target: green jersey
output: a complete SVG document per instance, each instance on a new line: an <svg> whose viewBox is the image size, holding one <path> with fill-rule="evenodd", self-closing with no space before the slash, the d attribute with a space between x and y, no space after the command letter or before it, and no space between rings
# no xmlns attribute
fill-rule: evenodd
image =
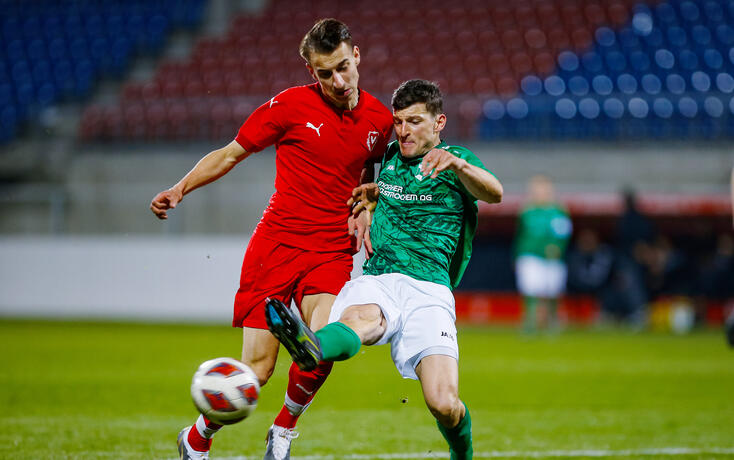
<svg viewBox="0 0 734 460"><path fill-rule="evenodd" d="M442 171L435 180L421 174L420 167L423 156L407 159L400 154L398 142L394 141L388 147L383 159L378 180L380 196L374 215L370 234L374 254L364 263L364 273L371 275L390 273L402 273L418 280L428 281L456 288L468 264L477 223L477 200L464 186L454 171ZM458 146L449 146L442 142L435 148L442 148L474 165L486 170L480 160L468 149Z"/></svg>
<svg viewBox="0 0 734 460"><path fill-rule="evenodd" d="M515 243L515 256L532 255L546 259L558 259L562 258L567 246L571 233L572 228L571 221L566 210L557 204L550 203L545 205L528 205L521 212L519 217L517 235Z"/></svg>

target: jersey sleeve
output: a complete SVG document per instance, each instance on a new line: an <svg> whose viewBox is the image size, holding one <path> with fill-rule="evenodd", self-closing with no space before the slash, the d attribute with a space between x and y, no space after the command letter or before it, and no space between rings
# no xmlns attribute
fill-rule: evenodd
<svg viewBox="0 0 734 460"><path fill-rule="evenodd" d="M251 114L241 126L235 139L245 150L252 153L261 151L267 147L276 143L285 132L285 116L287 112L286 107L286 98L281 94L264 103Z"/></svg>
<svg viewBox="0 0 734 460"><path fill-rule="evenodd" d="M496 177L494 173L484 166L480 159L471 151L465 148L452 146L448 148L448 151L457 156L465 160L470 164L486 171ZM469 192L461 181L457 175L456 181L459 188L464 195L471 198L473 200L477 199Z"/></svg>

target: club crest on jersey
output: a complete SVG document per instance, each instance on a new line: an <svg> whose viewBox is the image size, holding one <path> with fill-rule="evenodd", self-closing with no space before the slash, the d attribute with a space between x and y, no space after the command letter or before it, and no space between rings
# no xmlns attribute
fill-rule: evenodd
<svg viewBox="0 0 734 460"><path fill-rule="evenodd" d="M417 168L415 176L414 176L419 182L423 180L426 176L425 176L421 173L420 168Z"/></svg>
<svg viewBox="0 0 734 460"><path fill-rule="evenodd" d="M367 136L366 143L367 146L370 151L372 151L378 138L379 134L377 131L370 131Z"/></svg>

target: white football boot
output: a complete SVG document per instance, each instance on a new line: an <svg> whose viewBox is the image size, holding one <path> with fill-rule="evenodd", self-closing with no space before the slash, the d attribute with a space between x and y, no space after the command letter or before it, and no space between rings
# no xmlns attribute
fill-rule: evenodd
<svg viewBox="0 0 734 460"><path fill-rule="evenodd" d="M268 432L267 437L266 454L265 452L264 460L289 460L290 458L291 441L299 436L298 432L292 429L283 428L272 424Z"/></svg>

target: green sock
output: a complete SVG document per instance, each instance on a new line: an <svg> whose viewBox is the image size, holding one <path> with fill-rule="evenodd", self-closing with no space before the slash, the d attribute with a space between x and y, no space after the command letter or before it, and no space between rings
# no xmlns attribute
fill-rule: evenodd
<svg viewBox="0 0 734 460"><path fill-rule="evenodd" d="M450 449L450 460L471 460L473 456L472 434L471 427L471 418L466 404L462 402L466 409L464 417L460 421L455 427L451 428L444 427L441 423L437 422L439 430L447 441Z"/></svg>
<svg viewBox="0 0 734 460"><path fill-rule="evenodd" d="M334 322L315 332L316 337L319 339L322 353L322 360L327 361L340 361L348 359L355 355L361 347L361 340L355 331L343 323L339 322Z"/></svg>
<svg viewBox="0 0 734 460"><path fill-rule="evenodd" d="M524 299L524 305L525 315L524 319L523 330L528 333L532 333L536 331L537 313L537 309L538 299L534 297L526 296Z"/></svg>
<svg viewBox="0 0 734 460"><path fill-rule="evenodd" d="M558 312L557 314L558 306L558 300L554 298L549 298L546 302L547 307L548 311L548 328L552 331L557 329L559 325L558 322Z"/></svg>

